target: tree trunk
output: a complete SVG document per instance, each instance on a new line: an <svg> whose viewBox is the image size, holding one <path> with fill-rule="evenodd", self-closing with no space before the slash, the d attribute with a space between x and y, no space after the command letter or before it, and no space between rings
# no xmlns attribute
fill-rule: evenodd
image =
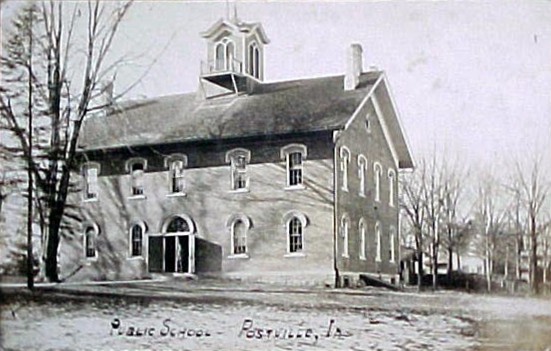
<svg viewBox="0 0 551 351"><path fill-rule="evenodd" d="M450 283L453 269L453 249L450 244L448 247L448 258L447 277L448 283Z"/></svg>
<svg viewBox="0 0 551 351"><path fill-rule="evenodd" d="M419 292L422 288L423 270L423 255L422 251L419 251L417 255L418 261L418 265L417 284Z"/></svg>
<svg viewBox="0 0 551 351"><path fill-rule="evenodd" d="M48 227L48 231L47 252L45 263L46 269L46 276L50 282L59 282L58 267L58 251L60 239L59 235L60 233L61 219L63 215L63 207L57 206L51 210L50 214L50 218Z"/></svg>
<svg viewBox="0 0 551 351"><path fill-rule="evenodd" d="M516 241L516 251L515 255L516 265L516 279L519 280L521 279L521 257L522 249L521 242L522 238L523 237L519 236Z"/></svg>
<svg viewBox="0 0 551 351"><path fill-rule="evenodd" d="M537 265L538 260L537 255L537 238L535 225L535 221L536 220L532 219L533 223L533 227L531 229L531 254L530 275L531 287L534 294L539 294L539 285L537 279L537 271L538 263Z"/></svg>
<svg viewBox="0 0 551 351"><path fill-rule="evenodd" d="M457 266L456 264L457 270L459 270L461 269L461 264L460 253L458 252L456 252L456 256L457 260L456 259Z"/></svg>
<svg viewBox="0 0 551 351"><path fill-rule="evenodd" d="M437 284L438 264L438 251L435 246L435 248L433 248L433 265L432 263L433 269L433 278L432 280L433 290L436 290L437 288Z"/></svg>

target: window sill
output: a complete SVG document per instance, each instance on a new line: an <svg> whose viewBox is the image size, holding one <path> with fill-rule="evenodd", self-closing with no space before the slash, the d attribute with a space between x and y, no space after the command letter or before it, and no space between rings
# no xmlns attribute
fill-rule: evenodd
<svg viewBox="0 0 551 351"><path fill-rule="evenodd" d="M379 263L383 261L379 258L376 258L375 261Z"/></svg>
<svg viewBox="0 0 551 351"><path fill-rule="evenodd" d="M366 261L367 260L365 256L361 256L358 258L362 261Z"/></svg>
<svg viewBox="0 0 551 351"><path fill-rule="evenodd" d="M170 198L174 197L186 197L187 195L187 193L183 192L180 192L176 193L170 193L165 196Z"/></svg>
<svg viewBox="0 0 551 351"><path fill-rule="evenodd" d="M290 186L285 187L284 190L289 191L302 190L306 189L305 185L301 184L300 185L296 185Z"/></svg>
<svg viewBox="0 0 551 351"><path fill-rule="evenodd" d="M232 194L236 193L234 194L244 193L248 193L250 192L249 188L242 188L240 189L233 189L228 191L228 193Z"/></svg>
<svg viewBox="0 0 551 351"><path fill-rule="evenodd" d="M128 255L127 260L144 260L144 257L142 256L129 256Z"/></svg>
<svg viewBox="0 0 551 351"><path fill-rule="evenodd" d="M365 193L363 193L359 192L358 195L363 198L367 197L366 196Z"/></svg>
<svg viewBox="0 0 551 351"><path fill-rule="evenodd" d="M349 255L347 254L342 254L341 256L344 258L349 258Z"/></svg>
<svg viewBox="0 0 551 351"><path fill-rule="evenodd" d="M250 259L250 258L249 254L235 254L227 256L227 259Z"/></svg>
<svg viewBox="0 0 551 351"><path fill-rule="evenodd" d="M306 254L302 252L296 252L292 253L288 253L283 256L286 258L302 258L306 257Z"/></svg>
<svg viewBox="0 0 551 351"><path fill-rule="evenodd" d="M97 255L96 257L85 257L83 260L83 264L85 265L89 265L97 261L98 259Z"/></svg>
<svg viewBox="0 0 551 351"><path fill-rule="evenodd" d="M90 198L82 199L82 202L85 203L91 203L98 202L98 197L94 197L96 198Z"/></svg>
<svg viewBox="0 0 551 351"><path fill-rule="evenodd" d="M130 200L142 200L146 199L146 196L144 195L133 195L127 198Z"/></svg>

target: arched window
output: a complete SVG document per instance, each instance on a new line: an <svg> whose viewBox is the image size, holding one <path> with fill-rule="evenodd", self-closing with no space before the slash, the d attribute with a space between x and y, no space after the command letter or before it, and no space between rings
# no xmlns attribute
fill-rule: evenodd
<svg viewBox="0 0 551 351"><path fill-rule="evenodd" d="M357 163L358 167L358 175L360 183L359 194L359 195L363 197L365 196L366 184L367 163L367 159L364 155L360 154L361 155L358 155Z"/></svg>
<svg viewBox="0 0 551 351"><path fill-rule="evenodd" d="M254 62L254 49L256 44L254 43L253 43L249 45L248 56L248 73L252 76L254 77L255 75Z"/></svg>
<svg viewBox="0 0 551 351"><path fill-rule="evenodd" d="M360 238L359 258L363 260L367 259L366 258L366 228L364 218L360 219L358 227Z"/></svg>
<svg viewBox="0 0 551 351"><path fill-rule="evenodd" d="M380 201L380 183L382 172L382 167L377 161L374 165L374 173L375 193L375 201Z"/></svg>
<svg viewBox="0 0 551 351"><path fill-rule="evenodd" d="M303 213L293 210L286 213L283 217L282 223L285 229L285 233L287 237L287 253L294 257L296 253L301 255L304 250L304 231L308 224L308 219Z"/></svg>
<svg viewBox="0 0 551 351"><path fill-rule="evenodd" d="M348 191L348 166L350 162L350 153L349 149L345 146L340 147L340 167L342 178L342 182L341 186L343 191Z"/></svg>
<svg viewBox="0 0 551 351"><path fill-rule="evenodd" d="M234 71L234 45L232 42L228 42L226 46L226 62L225 66L226 70Z"/></svg>
<svg viewBox="0 0 551 351"><path fill-rule="evenodd" d="M396 232L394 227L390 227L389 240L389 261L391 262L395 262L395 248Z"/></svg>
<svg viewBox="0 0 551 351"><path fill-rule="evenodd" d="M395 203L395 195L396 177L396 173L393 169L389 169L388 173L389 187L389 205L394 207Z"/></svg>
<svg viewBox="0 0 551 351"><path fill-rule="evenodd" d="M382 245L381 238L381 230L380 225L378 222L375 226L376 238L376 261L379 262L381 261L381 255Z"/></svg>
<svg viewBox="0 0 551 351"><path fill-rule="evenodd" d="M141 257L143 252L143 241L144 229L145 225L140 224L136 224L131 227L130 234L130 257Z"/></svg>
<svg viewBox="0 0 551 351"><path fill-rule="evenodd" d="M245 224L242 220L238 219L233 223L232 230L232 255L244 254L248 253L247 252L247 228Z"/></svg>
<svg viewBox="0 0 551 351"><path fill-rule="evenodd" d="M190 227L187 221L184 219L178 216L176 216L171 220L166 228L166 233L167 233L191 232Z"/></svg>
<svg viewBox="0 0 551 351"><path fill-rule="evenodd" d="M345 257L349 257L349 221L347 216L343 215L341 222L340 230L342 242L342 256Z"/></svg>
<svg viewBox="0 0 551 351"><path fill-rule="evenodd" d="M301 221L298 217L294 217L289 221L288 228L288 232L289 240L288 238L289 246L289 253L301 252L303 248L303 230Z"/></svg>
<svg viewBox="0 0 551 351"><path fill-rule="evenodd" d="M86 227L85 231L84 240L84 246L85 256L88 260L89 259L97 258L97 241L98 229L94 226L91 225Z"/></svg>
<svg viewBox="0 0 551 351"><path fill-rule="evenodd" d="M260 53L258 48L256 46L254 49L254 63L255 61L254 77L259 78L260 78Z"/></svg>
<svg viewBox="0 0 551 351"><path fill-rule="evenodd" d="M215 52L215 69L219 71L224 69L225 67L225 47L223 43L219 43L216 45Z"/></svg>

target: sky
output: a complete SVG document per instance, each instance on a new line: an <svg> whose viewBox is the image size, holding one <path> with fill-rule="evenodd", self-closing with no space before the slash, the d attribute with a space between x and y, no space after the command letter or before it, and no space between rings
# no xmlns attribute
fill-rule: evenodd
<svg viewBox="0 0 551 351"><path fill-rule="evenodd" d="M406 137L416 160L435 152L482 167L512 158L538 154L546 164L551 164L551 1L399 1L328 2L236 1L235 5L240 19L249 22L261 22L271 41L265 52L265 82L343 74L345 69L345 52L350 43L360 43L364 51L364 70L373 65L386 72ZM133 58L116 74L115 93L121 91L147 71L148 73L125 98L130 99L168 95L196 91L198 84L200 61L206 59L206 44L199 34L226 14L226 1L137 1L122 26L112 55ZM20 1L7 1L3 17L7 17Z"/></svg>

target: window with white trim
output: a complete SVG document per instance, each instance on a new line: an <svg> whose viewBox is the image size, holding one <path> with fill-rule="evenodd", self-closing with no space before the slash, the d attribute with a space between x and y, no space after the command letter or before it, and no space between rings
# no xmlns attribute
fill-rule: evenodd
<svg viewBox="0 0 551 351"><path fill-rule="evenodd" d="M365 260L366 258L366 229L365 222L363 218L361 218L359 222L358 228L360 237L360 241L359 256L360 259Z"/></svg>
<svg viewBox="0 0 551 351"><path fill-rule="evenodd" d="M381 190L380 184L382 173L382 167L378 162L374 163L374 176L375 196L375 201L380 201L380 188Z"/></svg>
<svg viewBox="0 0 551 351"><path fill-rule="evenodd" d="M130 257L141 257L143 253L143 238L145 230L145 224L135 224L131 227L130 234Z"/></svg>
<svg viewBox="0 0 551 351"><path fill-rule="evenodd" d="M239 191L240 190L249 190L249 177L247 172L247 168L250 161L251 155L250 151L245 149L237 148L239 149L234 149L226 153L226 162L229 162L231 167L230 184L231 190Z"/></svg>
<svg viewBox="0 0 551 351"><path fill-rule="evenodd" d="M170 163L170 173L171 183L170 187L171 193L180 193L184 192L185 184L184 172L185 166L183 160L175 160Z"/></svg>
<svg viewBox="0 0 551 351"><path fill-rule="evenodd" d="M390 227L389 240L389 261L391 262L395 262L395 236L396 236L394 227Z"/></svg>
<svg viewBox="0 0 551 351"><path fill-rule="evenodd" d="M342 250L342 256L345 257L349 257L349 221L347 216L343 215L341 219L341 224L340 228L342 244L343 249Z"/></svg>
<svg viewBox="0 0 551 351"><path fill-rule="evenodd" d="M349 149L345 146L340 147L340 162L341 178L341 182L342 190L344 191L348 191L348 168L350 161L350 153Z"/></svg>
<svg viewBox="0 0 551 351"><path fill-rule="evenodd" d="M393 207L394 207L395 203L395 195L396 177L396 173L393 169L389 169L388 173L389 189L389 205Z"/></svg>
<svg viewBox="0 0 551 351"><path fill-rule="evenodd" d="M358 156L357 162L358 168L358 175L360 183L359 194L360 196L364 197L366 192L366 184L367 164L367 160L365 156L361 154L359 155Z"/></svg>
<svg viewBox="0 0 551 351"><path fill-rule="evenodd" d="M259 50L257 44L254 42L249 45L249 50L248 63L249 65L248 69L248 73L252 76L258 79L260 76L260 59Z"/></svg>
<svg viewBox="0 0 551 351"><path fill-rule="evenodd" d="M378 222L375 227L376 237L376 261L379 262L383 259L381 257L382 251L381 253L382 248L381 235L381 230L380 225Z"/></svg>
<svg viewBox="0 0 551 351"><path fill-rule="evenodd" d="M129 172L131 176L131 196L141 197L144 193L144 175L147 163L145 159L141 158L134 158L127 161L126 167Z"/></svg>
<svg viewBox="0 0 551 351"><path fill-rule="evenodd" d="M89 200L98 199L98 182L99 168L99 164L95 163L88 163L83 166L84 184L84 199Z"/></svg>
<svg viewBox="0 0 551 351"><path fill-rule="evenodd" d="M182 154L174 154L165 158L165 168L168 168L169 186L169 194L185 194L185 170L187 166L187 156Z"/></svg>
<svg viewBox="0 0 551 351"><path fill-rule="evenodd" d="M84 234L84 253L86 258L89 259L97 258L97 240L98 230L94 226L90 225L86 227Z"/></svg>
<svg viewBox="0 0 551 351"><path fill-rule="evenodd" d="M286 146L281 149L281 157L286 160L287 170L287 187L292 188L299 188L303 187L304 183L304 161L307 155L306 146L299 144L291 144Z"/></svg>
<svg viewBox="0 0 551 351"><path fill-rule="evenodd" d="M236 63L235 60L235 48L234 43L226 38L224 38L221 42L217 43L215 47L215 62L214 67L216 71L220 71L229 70L234 71Z"/></svg>
<svg viewBox="0 0 551 351"><path fill-rule="evenodd" d="M242 219L236 219L232 225L232 255L247 254L247 232L248 228Z"/></svg>
<svg viewBox="0 0 551 351"><path fill-rule="evenodd" d="M303 249L303 228L301 220L297 217L293 217L289 222L288 227L288 240L289 246L288 251L291 253L301 252Z"/></svg>

